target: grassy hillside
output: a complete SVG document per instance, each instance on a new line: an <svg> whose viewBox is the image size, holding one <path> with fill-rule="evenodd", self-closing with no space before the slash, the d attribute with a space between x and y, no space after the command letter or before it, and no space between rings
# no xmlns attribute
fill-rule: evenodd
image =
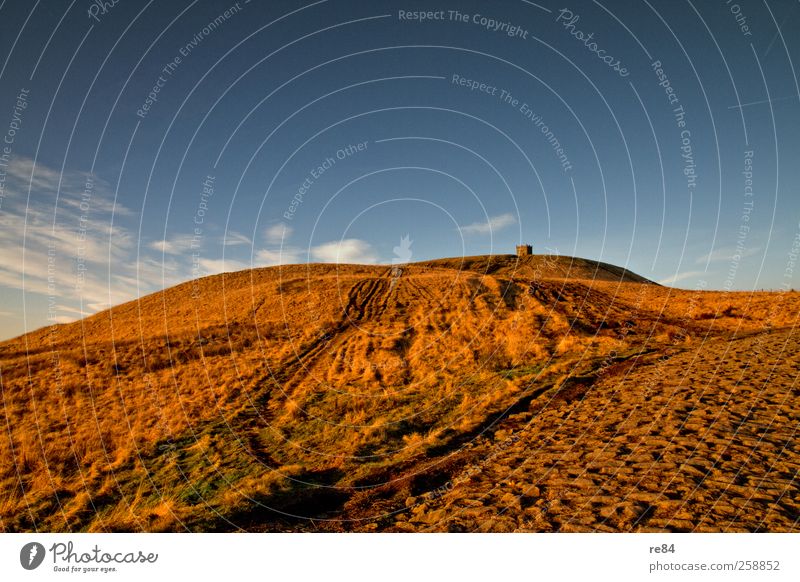
<svg viewBox="0 0 800 582"><path fill-rule="evenodd" d="M42 329L0 344L0 381L6 430L0 440L0 529L5 531L358 530L541 530L717 527L757 530L754 514L775 531L796 528L798 463L785 453L797 426L797 366L784 353L797 343L798 294L695 292L663 288L618 267L570 257L493 256L438 260L404 266L295 265L224 274L186 283L71 324ZM764 511L750 507L720 515L713 501L732 487L750 487ZM706 459L719 455L706 477L690 489L684 481L702 469L683 467L701 445ZM629 474L648 476L650 501L628 499L641 488ZM748 442L759 435L776 448L768 453ZM762 491L747 479L767 474L770 486ZM687 503L659 505L659 496L668 494ZM707 448L712 437L740 449ZM650 434L638 459L634 439ZM736 415L723 397L736 392ZM624 480L611 470L620 462L627 468ZM665 420L654 428L643 425L657 415ZM579 490L583 505L570 504ZM682 394L678 407L669 394Z"/></svg>

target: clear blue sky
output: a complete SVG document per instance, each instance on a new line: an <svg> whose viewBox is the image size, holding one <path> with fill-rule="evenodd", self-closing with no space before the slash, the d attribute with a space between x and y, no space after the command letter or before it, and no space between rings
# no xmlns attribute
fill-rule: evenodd
<svg viewBox="0 0 800 582"><path fill-rule="evenodd" d="M59 3L10 0L0 3L0 140L0 224L0 337L10 337L54 321L67 321L199 275L275 264L313 261L380 262L402 260L510 252L519 240L532 243L535 251L580 256L622 265L651 279L688 288L750 289L800 287L790 260L800 245L800 95L795 67L800 61L800 8L797 1L686 2L680 1L533 3L522 0L466 2L177 2Z"/></svg>

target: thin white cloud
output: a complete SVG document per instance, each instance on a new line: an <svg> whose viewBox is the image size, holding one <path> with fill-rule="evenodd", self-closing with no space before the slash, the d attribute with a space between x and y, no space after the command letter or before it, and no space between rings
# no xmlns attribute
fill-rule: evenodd
<svg viewBox="0 0 800 582"><path fill-rule="evenodd" d="M97 177L89 173L66 169L62 172L39 162L34 164L34 159L23 156L15 156L5 170L6 176L10 183L10 189L19 194L27 195L29 189L38 201L44 197L51 197L55 201L57 193L59 207L80 212L132 216L136 214L123 205L115 202L109 185Z"/></svg>
<svg viewBox="0 0 800 582"><path fill-rule="evenodd" d="M517 223L515 216L510 213L506 213L497 216L489 217L487 221L483 222L476 222L459 228L464 235L481 235L496 232L513 225Z"/></svg>
<svg viewBox="0 0 800 582"><path fill-rule="evenodd" d="M740 259L756 255L761 251L761 247L749 247L738 251L735 247L728 247L715 250L713 252L702 255L695 260L696 264L703 264L707 262L731 261L737 254Z"/></svg>
<svg viewBox="0 0 800 582"><path fill-rule="evenodd" d="M120 203L113 200L95 196L92 196L88 202L91 212L110 215L127 217L136 215L135 213ZM81 200L73 197L60 199L60 204L64 206L72 208L76 210L81 210Z"/></svg>
<svg viewBox="0 0 800 582"><path fill-rule="evenodd" d="M670 285L684 280L693 278L698 277L707 277L708 275L705 271L701 271L687 271L673 275L657 282L660 284L665 285Z"/></svg>
<svg viewBox="0 0 800 582"><path fill-rule="evenodd" d="M70 182L77 176L66 172L62 174L56 170L52 169L41 163L35 164L33 159L22 156L15 156L6 170L7 176L20 185L26 186L23 191L27 192L28 188L33 192L49 191L55 193L58 189L59 180ZM84 173L80 176L86 176Z"/></svg>
<svg viewBox="0 0 800 582"><path fill-rule="evenodd" d="M79 309L63 304L59 304L55 306L59 312L64 312L73 314L81 317L85 315L85 312L83 312Z"/></svg>
<svg viewBox="0 0 800 582"><path fill-rule="evenodd" d="M152 249L167 254L173 254L173 247L170 241L163 240L149 242L147 246Z"/></svg>
<svg viewBox="0 0 800 582"><path fill-rule="evenodd" d="M223 242L223 246L237 246L246 245L248 246L253 245L251 239L245 235L236 231L230 231L226 232Z"/></svg>
<svg viewBox="0 0 800 582"><path fill-rule="evenodd" d="M227 272L239 271L249 268L249 266L239 261L230 259L217 259L201 258L199 261L199 265L202 271L201 276L205 276Z"/></svg>
<svg viewBox="0 0 800 582"><path fill-rule="evenodd" d="M256 252L255 261L259 266L273 266L299 263L302 260L303 252L301 248L287 244L294 231L292 227L284 223L276 223L264 229L262 233L263 239L267 242L267 247Z"/></svg>
<svg viewBox="0 0 800 582"><path fill-rule="evenodd" d="M275 266L280 265L295 264L300 262L302 258L302 250L295 247L285 247L278 249L261 249L256 254L255 260L258 266Z"/></svg>
<svg viewBox="0 0 800 582"><path fill-rule="evenodd" d="M290 238L293 232L293 228L285 223L278 223L266 228L263 233L264 238L267 243L274 245L284 243Z"/></svg>
<svg viewBox="0 0 800 582"><path fill-rule="evenodd" d="M32 160L15 157L7 169L1 213L0 244L0 287L48 298L47 304L56 307L53 313L44 309L26 313L25 325L31 330L52 321L66 322L200 276L246 269L251 267L304 262L309 254L315 261L370 264L378 262L378 255L366 241L355 239L327 242L308 249L285 244L294 231L285 224L275 224L265 230L266 248L257 251L252 265L239 255L224 259L205 256L193 257L190 235L173 235L157 241L137 241L133 211L120 204L115 204L112 186L93 176L90 197L85 193L87 174L76 171L60 172L38 163L31 182ZM213 239L222 247L241 248L254 242L238 232L228 232L223 239ZM11 323L20 317L9 304L2 315L5 322L0 328L0 337L19 332L20 326ZM31 190L30 205L27 204L29 185Z"/></svg>
<svg viewBox="0 0 800 582"><path fill-rule="evenodd" d="M148 293L163 286L163 269L139 268L135 260L136 242L134 232L123 222L136 213L115 202L112 186L97 177L75 170L56 171L39 162L34 166L32 159L16 156L6 169L2 206L3 225L0 229L0 287L49 298L53 309L26 313L26 325L30 329L44 325L50 321L67 322L134 298L140 293ZM11 329L17 332L19 328L0 327L0 335L7 335Z"/></svg>
<svg viewBox="0 0 800 582"><path fill-rule="evenodd" d="M379 259L368 242L358 239L344 239L339 241L333 241L316 246L311 249L311 257L319 262L328 263L375 264Z"/></svg>
<svg viewBox="0 0 800 582"><path fill-rule="evenodd" d="M94 176L90 190L86 190L87 173L68 170L62 173L37 163L32 177L33 163L32 159L16 156L7 167L2 211L5 225L0 230L0 286L58 298L74 303L82 297L91 302L98 302L108 297L108 286L115 283L112 275L109 281L109 264L122 269L128 265L134 241L131 231L118 222L112 227L111 210L119 214L132 215L123 205L112 205L113 194L108 184ZM32 194L28 202L28 188Z"/></svg>
<svg viewBox="0 0 800 582"><path fill-rule="evenodd" d="M188 236L175 236L168 240L159 240L148 243L147 247L165 254L172 255L180 255L185 253L192 248L192 238Z"/></svg>

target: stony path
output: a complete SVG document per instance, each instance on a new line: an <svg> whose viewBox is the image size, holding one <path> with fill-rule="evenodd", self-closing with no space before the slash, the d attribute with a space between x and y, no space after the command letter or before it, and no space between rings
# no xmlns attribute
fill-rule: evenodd
<svg viewBox="0 0 800 582"><path fill-rule="evenodd" d="M518 426L498 431L491 442L476 442L470 456L473 461L440 489L440 495L423 495L408 500L410 511L399 515L392 529L425 531L787 531L800 529L800 458L797 445L800 420L800 388L798 384L800 333L786 329L733 340L715 339L663 359L642 360L632 369L607 373L574 402L552 402Z"/></svg>

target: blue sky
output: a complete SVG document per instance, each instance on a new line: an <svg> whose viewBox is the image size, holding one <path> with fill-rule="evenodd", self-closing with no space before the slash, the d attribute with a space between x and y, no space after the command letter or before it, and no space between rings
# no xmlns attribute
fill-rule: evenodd
<svg viewBox="0 0 800 582"><path fill-rule="evenodd" d="M0 222L0 337L10 337L55 321L65 322L202 274L305 261L391 263L402 237L409 235L411 260L512 251L517 241L531 242L536 252L555 252L621 264L651 279L688 288L748 289L799 287L791 261L800 244L798 80L800 9L796 1L752 2L505 2L138 2L53 4L6 0L0 7L0 140Z"/></svg>

